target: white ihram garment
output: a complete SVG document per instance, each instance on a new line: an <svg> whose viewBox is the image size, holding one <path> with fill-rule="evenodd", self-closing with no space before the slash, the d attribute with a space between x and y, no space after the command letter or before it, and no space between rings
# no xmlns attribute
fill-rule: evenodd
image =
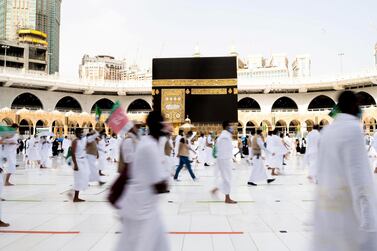
<svg viewBox="0 0 377 251"><path fill-rule="evenodd" d="M111 161L115 160L118 161L119 155L119 143L118 139L117 139L113 137L109 140L110 155Z"/></svg>
<svg viewBox="0 0 377 251"><path fill-rule="evenodd" d="M164 171L160 161L161 159L158 145L158 141L150 136L145 136L136 147L134 161L130 166L131 178L125 188L124 193L120 200L120 204L121 208L120 212L123 223L123 230L117 248L120 251L124 250L141 251L170 251L166 232L160 216L158 196L154 190L154 185L164 180Z"/></svg>
<svg viewBox="0 0 377 251"><path fill-rule="evenodd" d="M219 189L226 195L230 194L231 190L232 170L232 164L233 166L232 159L233 155L232 153L233 149L232 140L232 135L227 130L223 130L218 138L216 142L217 152L217 166L219 170L221 178L221 181L219 185Z"/></svg>
<svg viewBox="0 0 377 251"><path fill-rule="evenodd" d="M276 135L272 135L271 138L271 146L269 147L268 148L271 153L270 158L269 165L271 168L275 168L282 169L283 159L284 154L288 153L286 148L282 142L282 139ZM274 156L271 155L274 153Z"/></svg>
<svg viewBox="0 0 377 251"><path fill-rule="evenodd" d="M87 163L90 174L89 175L89 182L96 182L100 181L99 170L98 170L96 161L97 161L97 155L87 154Z"/></svg>
<svg viewBox="0 0 377 251"><path fill-rule="evenodd" d="M89 177L89 181L92 182L96 182L100 181L99 171L97 163L97 155L89 154L87 154L87 162L90 173ZM98 136L98 134L96 133L94 134L86 137L88 138L86 139L87 143L93 143L96 139ZM98 152L98 149L97 150Z"/></svg>
<svg viewBox="0 0 377 251"><path fill-rule="evenodd" d="M79 171L74 171L74 190L77 191L82 191L87 189L88 187L90 172L87 161L86 152L86 138L84 137L80 139L77 139L76 154L76 160L78 167Z"/></svg>
<svg viewBox="0 0 377 251"><path fill-rule="evenodd" d="M63 154L65 158L67 156L69 147L71 147L72 141L69 139L65 139L64 137L62 144Z"/></svg>
<svg viewBox="0 0 377 251"><path fill-rule="evenodd" d="M320 133L316 130L312 130L307 136L306 140L307 144L305 156L305 161L307 164L309 168L308 173L310 177L316 177L316 169L315 171L316 162L318 158L318 150L320 137Z"/></svg>
<svg viewBox="0 0 377 251"><path fill-rule="evenodd" d="M205 137L199 137L197 144L198 144L197 153L198 151L198 160L200 163L204 163L206 160L205 144L206 140Z"/></svg>
<svg viewBox="0 0 377 251"><path fill-rule="evenodd" d="M166 173L166 179L168 179L175 171L175 167L174 162L171 156L167 156L165 153L165 146L166 144L170 144L170 147L172 147L172 142L169 137L164 136L159 138L159 149L160 153L161 161L163 168Z"/></svg>
<svg viewBox="0 0 377 251"><path fill-rule="evenodd" d="M355 116L341 113L337 115L333 123L322 130L319 146L317 166L318 170L317 175L318 184L316 194L314 219L314 236L312 246L312 251L368 251L377 250L377 199L376 186L373 175L369 167L368 158L363 138L360 122Z"/></svg>
<svg viewBox="0 0 377 251"><path fill-rule="evenodd" d="M212 153L213 152L212 147L207 146L207 144L212 144L214 143L212 139L211 135L208 135L205 140L206 140L205 143L205 163L210 164L213 162L213 158Z"/></svg>
<svg viewBox="0 0 377 251"><path fill-rule="evenodd" d="M29 148L27 150L28 160L31 161L40 161L41 159L40 152L39 148L40 149L39 139L35 138L31 138L29 141Z"/></svg>
<svg viewBox="0 0 377 251"><path fill-rule="evenodd" d="M4 145L4 154L7 160L7 173L10 174L14 174L16 171L17 153L18 143L17 145L18 139L18 135L16 134L10 138L2 140L6 143L8 143Z"/></svg>
<svg viewBox="0 0 377 251"><path fill-rule="evenodd" d="M98 151L98 156L99 154L98 160L98 164L97 166L99 170L103 171L107 167L106 152L106 142L104 138L101 138L97 145Z"/></svg>
<svg viewBox="0 0 377 251"><path fill-rule="evenodd" d="M266 157L265 164L266 166L270 167L271 157L272 157L271 154L272 140L271 136L268 135L266 138L266 146L268 151L266 151L266 154L265 159Z"/></svg>
<svg viewBox="0 0 377 251"><path fill-rule="evenodd" d="M41 164L44 168L45 167L48 165L48 162L50 154L50 150L52 149L52 145L51 145L50 141L46 140L43 140L40 146L40 154Z"/></svg>
<svg viewBox="0 0 377 251"><path fill-rule="evenodd" d="M260 156L254 155L252 159L251 173L249 178L249 182L256 183L260 181L266 181L269 177L266 169L264 166L264 162L261 155ZM268 152L266 148L264 147L264 143L260 136L258 136L257 141L258 146L263 150L266 152Z"/></svg>

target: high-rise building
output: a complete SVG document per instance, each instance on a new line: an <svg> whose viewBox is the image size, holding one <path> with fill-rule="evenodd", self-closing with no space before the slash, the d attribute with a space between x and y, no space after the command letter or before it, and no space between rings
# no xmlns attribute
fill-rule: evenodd
<svg viewBox="0 0 377 251"><path fill-rule="evenodd" d="M251 69L260 68L264 67L265 63L265 58L264 60L263 55L252 55L248 57L248 59L247 63L248 69Z"/></svg>
<svg viewBox="0 0 377 251"><path fill-rule="evenodd" d="M91 57L88 55L84 55L82 59L82 63L79 67L79 73L80 79L89 80L124 80L126 71L126 60L116 60L114 57L110 56L98 55L100 56Z"/></svg>
<svg viewBox="0 0 377 251"><path fill-rule="evenodd" d="M309 77L311 74L311 60L309 55L297 55L295 59L292 64L292 67L293 77Z"/></svg>
<svg viewBox="0 0 377 251"><path fill-rule="evenodd" d="M36 0L20 0L16 1L10 0L2 0L0 3L0 39L3 40L15 41L18 38L17 31L22 28L36 29Z"/></svg>
<svg viewBox="0 0 377 251"><path fill-rule="evenodd" d="M238 71L238 77L243 78L250 78L258 80L284 79L292 77L294 78L299 77L307 77L311 75L311 60L309 55L300 55L296 56L292 64L292 68L290 70L288 58L286 54L273 54L271 58L265 58L261 55L252 55L248 57L247 64L245 68Z"/></svg>
<svg viewBox="0 0 377 251"><path fill-rule="evenodd" d="M51 74L59 71L59 51L60 29L60 9L62 0L0 0L0 40L15 41L19 39L18 30L23 29L28 29L41 31L47 35L48 49L49 73Z"/></svg>
<svg viewBox="0 0 377 251"><path fill-rule="evenodd" d="M87 80L101 81L108 80L112 81L127 80L144 80L151 79L152 76L151 69L141 69L137 64L133 64L127 65L127 61L125 59L121 60L118 60L111 56L106 56L102 55L91 57L88 55L84 55L82 59L82 63L79 67L79 75L80 79Z"/></svg>
<svg viewBox="0 0 377 251"><path fill-rule="evenodd" d="M275 67L283 69L288 69L288 58L286 54L273 54L269 63L270 65L268 66L273 67Z"/></svg>
<svg viewBox="0 0 377 251"><path fill-rule="evenodd" d="M10 41L4 40L0 41L0 67L4 69L1 70L11 71L30 72L41 74L47 74L48 69L47 64L47 43L45 39L47 35L39 31L22 29L19 32L19 40L22 43L15 41Z"/></svg>

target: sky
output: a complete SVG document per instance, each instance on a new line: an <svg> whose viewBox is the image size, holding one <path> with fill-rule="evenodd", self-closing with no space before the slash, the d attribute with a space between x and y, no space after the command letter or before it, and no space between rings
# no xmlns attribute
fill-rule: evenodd
<svg viewBox="0 0 377 251"><path fill-rule="evenodd" d="M153 57L186 57L192 55L197 45L203 56L220 56L229 55L230 48L235 47L241 58L254 54L261 54L268 58L274 53L286 53L291 63L296 54L310 54L312 61L312 76L339 74L340 70L340 58L338 54L342 52L343 72L357 72L374 67L374 46L377 42L377 0L209 0L63 0L61 12L60 75L67 78L78 78L78 67L84 54L95 55L111 55L121 59L125 58L129 63L135 63L149 68Z"/></svg>

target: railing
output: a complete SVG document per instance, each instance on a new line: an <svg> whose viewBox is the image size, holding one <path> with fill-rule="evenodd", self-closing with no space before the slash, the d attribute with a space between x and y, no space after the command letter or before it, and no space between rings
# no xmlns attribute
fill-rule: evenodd
<svg viewBox="0 0 377 251"><path fill-rule="evenodd" d="M55 86L65 88L95 90L95 89L102 90L121 91L126 89L129 90L150 90L152 87L152 79L142 80L110 81L102 81L70 80L59 77L59 75L48 75L43 72L36 72L30 71L26 72L22 69L6 68L0 66L0 79L4 77L10 80L15 79L41 86ZM321 77L299 78L293 78L278 80L256 80L245 78L238 78L238 86L240 90L255 89L276 90L280 88L288 89L303 88L313 86L324 86L333 87L338 84L343 85L351 84L356 81L364 81L367 79L377 84L377 69L372 69L361 72Z"/></svg>
<svg viewBox="0 0 377 251"><path fill-rule="evenodd" d="M23 109L34 111L41 109L43 108L40 106L12 106L11 109L15 111Z"/></svg>
<svg viewBox="0 0 377 251"><path fill-rule="evenodd" d="M253 109L243 108L239 108L238 111L246 112L250 112L254 113L261 112L261 110L259 109Z"/></svg>
<svg viewBox="0 0 377 251"><path fill-rule="evenodd" d="M314 108L312 109L308 109L309 112L317 112L324 111L328 111L328 112L332 110L332 108Z"/></svg>
<svg viewBox="0 0 377 251"><path fill-rule="evenodd" d="M126 113L131 114L140 114L144 115L149 113L151 111L149 110L145 110L143 111L129 111Z"/></svg>
<svg viewBox="0 0 377 251"><path fill-rule="evenodd" d="M278 113L283 112L298 112L298 109L272 109L272 113L275 113L280 112Z"/></svg>

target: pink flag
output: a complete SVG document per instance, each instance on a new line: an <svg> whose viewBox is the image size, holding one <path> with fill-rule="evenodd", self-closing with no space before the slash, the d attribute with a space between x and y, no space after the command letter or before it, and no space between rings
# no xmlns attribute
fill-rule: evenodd
<svg viewBox="0 0 377 251"><path fill-rule="evenodd" d="M107 123L110 128L117 134L128 124L129 120L123 108L120 107L122 106L119 106L114 109L107 120Z"/></svg>

